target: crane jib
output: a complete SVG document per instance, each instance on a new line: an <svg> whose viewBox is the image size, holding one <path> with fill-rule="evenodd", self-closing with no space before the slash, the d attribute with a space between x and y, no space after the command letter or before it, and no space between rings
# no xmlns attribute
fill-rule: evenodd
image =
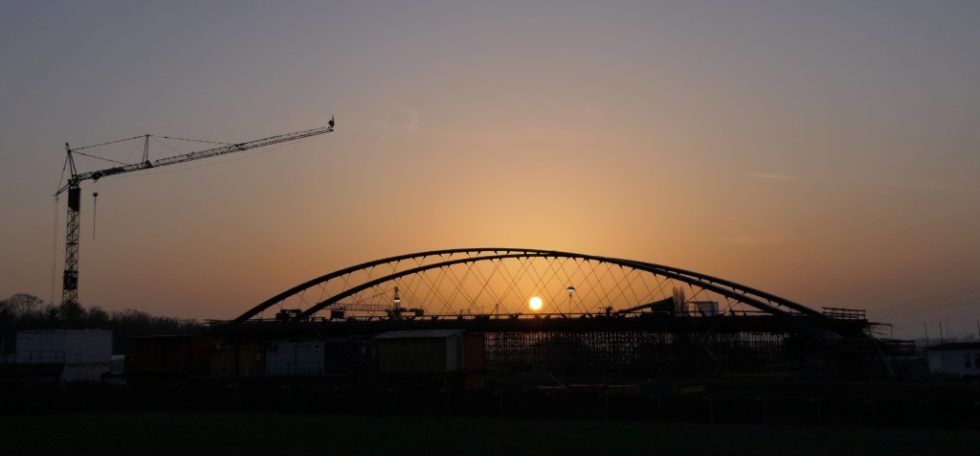
<svg viewBox="0 0 980 456"><path fill-rule="evenodd" d="M272 145L332 132L333 127L322 127L314 129L279 135L241 143L231 144L209 149L158 159L154 161L147 160L143 162L120 166L73 175L77 181L92 180L97 180L103 177L158 167L178 164L190 161L218 156Z"/></svg>
<svg viewBox="0 0 980 456"><path fill-rule="evenodd" d="M148 158L148 142L151 135L145 135L144 154L142 162L77 174L71 148L66 142L65 146L67 155L66 166L70 166L71 176L67 183L56 192L55 196L68 191L68 207L65 251L65 264L63 276L62 304L78 304L78 254L80 228L81 182L87 180L97 180L103 177L170 165L268 146L318 135L333 132L334 121L332 117L329 126L274 136L236 144L229 144L209 149L164 158L151 162ZM84 149L120 142L113 142L79 148Z"/></svg>

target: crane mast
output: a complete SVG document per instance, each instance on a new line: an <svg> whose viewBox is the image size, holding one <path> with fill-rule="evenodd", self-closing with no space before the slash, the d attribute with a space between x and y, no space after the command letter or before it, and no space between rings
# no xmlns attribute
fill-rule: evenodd
<svg viewBox="0 0 980 456"><path fill-rule="evenodd" d="M253 140L241 143L231 144L150 161L148 157L148 142L150 135L145 135L143 159L141 163L128 164L89 172L78 173L74 160L72 148L66 142L67 165L71 174L66 184L58 189L55 196L65 193L68 195L65 263L63 275L63 285L62 306L66 307L78 304L78 267L80 228L81 182L88 180L97 180L104 177L172 165L234 153L240 152L333 132L335 123L332 117L327 126Z"/></svg>

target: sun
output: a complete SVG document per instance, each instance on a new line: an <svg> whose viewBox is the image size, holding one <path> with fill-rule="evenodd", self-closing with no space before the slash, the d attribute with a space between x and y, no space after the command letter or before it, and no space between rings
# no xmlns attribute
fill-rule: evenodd
<svg viewBox="0 0 980 456"><path fill-rule="evenodd" d="M543 306L543 301L539 296L534 296L530 298L528 305L532 311L540 311Z"/></svg>

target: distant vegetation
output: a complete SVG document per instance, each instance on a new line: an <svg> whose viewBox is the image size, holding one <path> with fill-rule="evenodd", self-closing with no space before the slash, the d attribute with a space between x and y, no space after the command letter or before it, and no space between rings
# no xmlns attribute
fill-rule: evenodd
<svg viewBox="0 0 980 456"><path fill-rule="evenodd" d="M136 336L196 332L199 328L199 321L151 315L145 312L132 309L108 312L96 306L86 308L77 304L56 306L30 294L19 293L0 301L0 345L5 353L11 351L14 346L17 331L32 329L109 329L113 331L116 352L121 352L126 339Z"/></svg>

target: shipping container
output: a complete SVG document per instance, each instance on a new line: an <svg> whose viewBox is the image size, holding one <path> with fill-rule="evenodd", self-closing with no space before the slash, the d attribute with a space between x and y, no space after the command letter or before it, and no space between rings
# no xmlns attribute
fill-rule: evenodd
<svg viewBox="0 0 980 456"><path fill-rule="evenodd" d="M369 365L371 353L367 350L371 347L360 344L352 338L337 338L324 340L325 355L324 374L329 375L349 375L366 369L359 368L362 365Z"/></svg>
<svg viewBox="0 0 980 456"><path fill-rule="evenodd" d="M264 342L229 340L218 340L212 342L210 351L211 365L210 373L212 377L221 378L244 377L259 377L265 375L265 360L266 350Z"/></svg>
<svg viewBox="0 0 980 456"><path fill-rule="evenodd" d="M463 330L408 330L404 331L392 331L380 334L374 338L378 342L379 372L389 374L423 374L444 373L458 370L463 365L462 360L463 346Z"/></svg>
<svg viewBox="0 0 980 456"><path fill-rule="evenodd" d="M462 369L466 370L483 369L485 366L485 338L483 333L466 333L463 337Z"/></svg>
<svg viewBox="0 0 980 456"><path fill-rule="evenodd" d="M980 343L972 342L959 342L941 344L926 348L928 367L931 374L948 375L963 377L980 377Z"/></svg>
<svg viewBox="0 0 980 456"><path fill-rule="evenodd" d="M17 332L15 361L27 365L56 365L59 372L58 379L62 382L100 382L105 374L109 372L112 353L112 332L107 330L37 330Z"/></svg>
<svg viewBox="0 0 980 456"><path fill-rule="evenodd" d="M129 339L126 355L124 359L126 374L135 376L157 375L207 376L210 369L210 349L208 339L199 336L179 335L138 337Z"/></svg>
<svg viewBox="0 0 980 456"><path fill-rule="evenodd" d="M320 341L276 341L268 344L266 351L266 373L270 376L316 376L323 375L325 371L325 343Z"/></svg>
<svg viewBox="0 0 980 456"><path fill-rule="evenodd" d="M112 355L112 332L108 330L31 330L18 332L16 340L16 362L22 364L94 364L109 363Z"/></svg>
<svg viewBox="0 0 980 456"><path fill-rule="evenodd" d="M16 339L16 363L21 364L63 364L65 360L65 336L63 331L18 331Z"/></svg>

